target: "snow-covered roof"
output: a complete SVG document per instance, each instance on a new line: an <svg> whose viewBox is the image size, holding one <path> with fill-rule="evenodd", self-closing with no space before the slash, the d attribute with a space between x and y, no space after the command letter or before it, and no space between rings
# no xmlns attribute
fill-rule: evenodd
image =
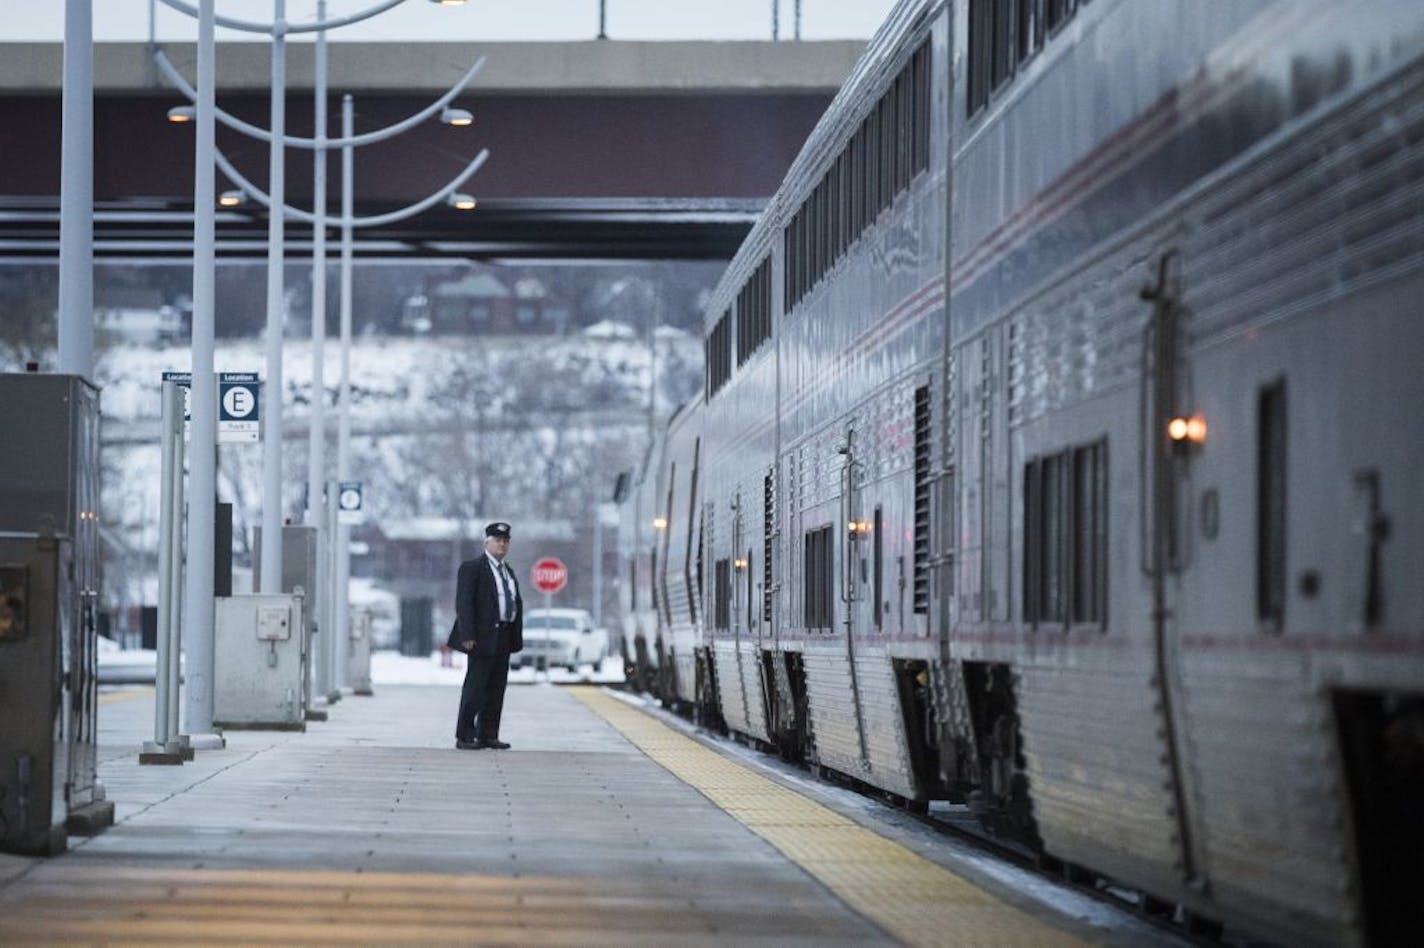
<svg viewBox="0 0 1424 948"><path fill-rule="evenodd" d="M453 298L508 298L511 294L508 288L494 276L483 272L473 272L458 280L442 283L434 291L434 296L444 299Z"/></svg>
<svg viewBox="0 0 1424 948"><path fill-rule="evenodd" d="M542 282L535 277L526 277L514 282L514 296L519 299L541 299L547 297L548 293Z"/></svg>
<svg viewBox="0 0 1424 948"><path fill-rule="evenodd" d="M582 330L582 334L589 337L613 339L637 339L637 331L625 323L611 320L604 320L589 326Z"/></svg>

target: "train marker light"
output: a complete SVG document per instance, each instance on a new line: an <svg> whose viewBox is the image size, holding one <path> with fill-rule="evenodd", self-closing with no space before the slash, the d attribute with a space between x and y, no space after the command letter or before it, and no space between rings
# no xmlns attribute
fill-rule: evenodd
<svg viewBox="0 0 1424 948"><path fill-rule="evenodd" d="M653 523L654 528L660 531L666 529L668 522L666 518L660 516L654 518Z"/></svg>
<svg viewBox="0 0 1424 948"><path fill-rule="evenodd" d="M1170 440L1177 444L1182 445L1192 444L1199 445L1204 443L1207 436L1208 427L1204 416L1198 414L1190 416L1177 416L1169 420L1167 427L1167 433Z"/></svg>
<svg viewBox="0 0 1424 948"><path fill-rule="evenodd" d="M748 565L748 560L745 558L736 558L733 562L734 569L739 572L747 569Z"/></svg>

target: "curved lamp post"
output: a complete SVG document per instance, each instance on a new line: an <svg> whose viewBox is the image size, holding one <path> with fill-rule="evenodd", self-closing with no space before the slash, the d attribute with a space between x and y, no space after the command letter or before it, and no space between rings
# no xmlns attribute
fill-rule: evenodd
<svg viewBox="0 0 1424 948"><path fill-rule="evenodd" d="M327 150L384 140L443 110L483 65L481 56L453 89L425 109L392 126L358 137L347 131L337 141L326 138L326 31L373 17L405 0L385 0L365 10L336 20L325 19L325 0L319 0L317 23L296 26L285 22L285 0L274 0L274 22L266 24L215 16L212 0L202 0L200 10L178 0L161 0L165 5L200 19L199 88L191 87L159 50L154 59L167 79L196 104L198 185L195 189L194 430L193 506L188 527L190 562L187 580L191 638L198 647L198 681L211 681L213 642L212 531L215 464L202 471L198 459L209 453L199 446L216 445L215 428L205 434L195 425L204 409L199 399L215 400L212 357L212 293L213 267L212 176L215 162L248 196L281 212L269 214L266 370L269 396L264 427L263 551L257 580L264 591L281 589L281 522L283 261L285 220L290 216L313 222L313 385L310 463L308 473L308 513L321 496L324 440L323 412L324 390L322 349L325 333L325 157ZM271 128L265 130L236 119L215 107L212 65L214 24L272 36ZM285 38L288 33L316 32L316 136L310 139L285 135ZM215 119L269 143L270 191L266 195L242 178L216 149L212 132ZM314 150L315 213L296 212L286 206L283 149L288 146ZM343 637L329 634L318 640L323 654L315 666L318 689L339 697L332 685L344 664L337 660ZM212 688L189 688L187 715L190 733L212 731ZM425 202L366 222L367 226L415 214L448 195L488 158L483 151L456 181ZM335 630L335 609L318 618L320 628ZM169 111L169 121L186 121L186 110L181 106ZM355 224L346 210L341 221L344 239ZM200 281L206 281L207 302L200 304ZM207 338L205 347L199 343L199 322ZM343 274L343 293L349 292L349 274ZM349 248L343 248L343 266L349 265ZM349 339L349 327L344 327L343 344ZM207 226L206 246L199 238ZM329 610L333 596L323 596ZM334 571L323 571L334 581Z"/></svg>

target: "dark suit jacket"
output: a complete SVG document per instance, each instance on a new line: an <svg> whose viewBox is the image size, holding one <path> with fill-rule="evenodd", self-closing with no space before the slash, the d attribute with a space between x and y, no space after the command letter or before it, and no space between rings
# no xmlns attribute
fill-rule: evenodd
<svg viewBox="0 0 1424 948"><path fill-rule="evenodd" d="M499 596L496 586L497 581L491 569L488 556L482 554L475 559L464 561L459 568L456 598L456 619L447 642L450 648L466 652L463 642L474 641L475 645L470 654L485 657L492 657L499 651L500 639L495 627L499 617ZM523 650L522 633L523 607L519 586L510 567L511 581L515 598L514 617L511 628L505 631L504 637L508 652L515 653Z"/></svg>

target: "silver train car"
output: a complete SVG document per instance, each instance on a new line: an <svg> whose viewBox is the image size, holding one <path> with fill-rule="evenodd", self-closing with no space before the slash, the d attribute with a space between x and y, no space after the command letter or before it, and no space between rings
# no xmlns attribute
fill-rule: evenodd
<svg viewBox="0 0 1424 948"><path fill-rule="evenodd" d="M626 506L627 569L648 569L660 596L643 681L669 701L795 758L919 806L940 798L968 803L989 828L1027 840L1053 860L1123 882L1194 927L1233 926L1294 944L1387 944L1424 931L1424 581L1424 507L1411 491L1424 462L1424 311L1424 6L1414 2L1114 0L906 0L897 6L812 135L716 290L705 318L706 390L674 418L638 485L652 500Z"/></svg>

